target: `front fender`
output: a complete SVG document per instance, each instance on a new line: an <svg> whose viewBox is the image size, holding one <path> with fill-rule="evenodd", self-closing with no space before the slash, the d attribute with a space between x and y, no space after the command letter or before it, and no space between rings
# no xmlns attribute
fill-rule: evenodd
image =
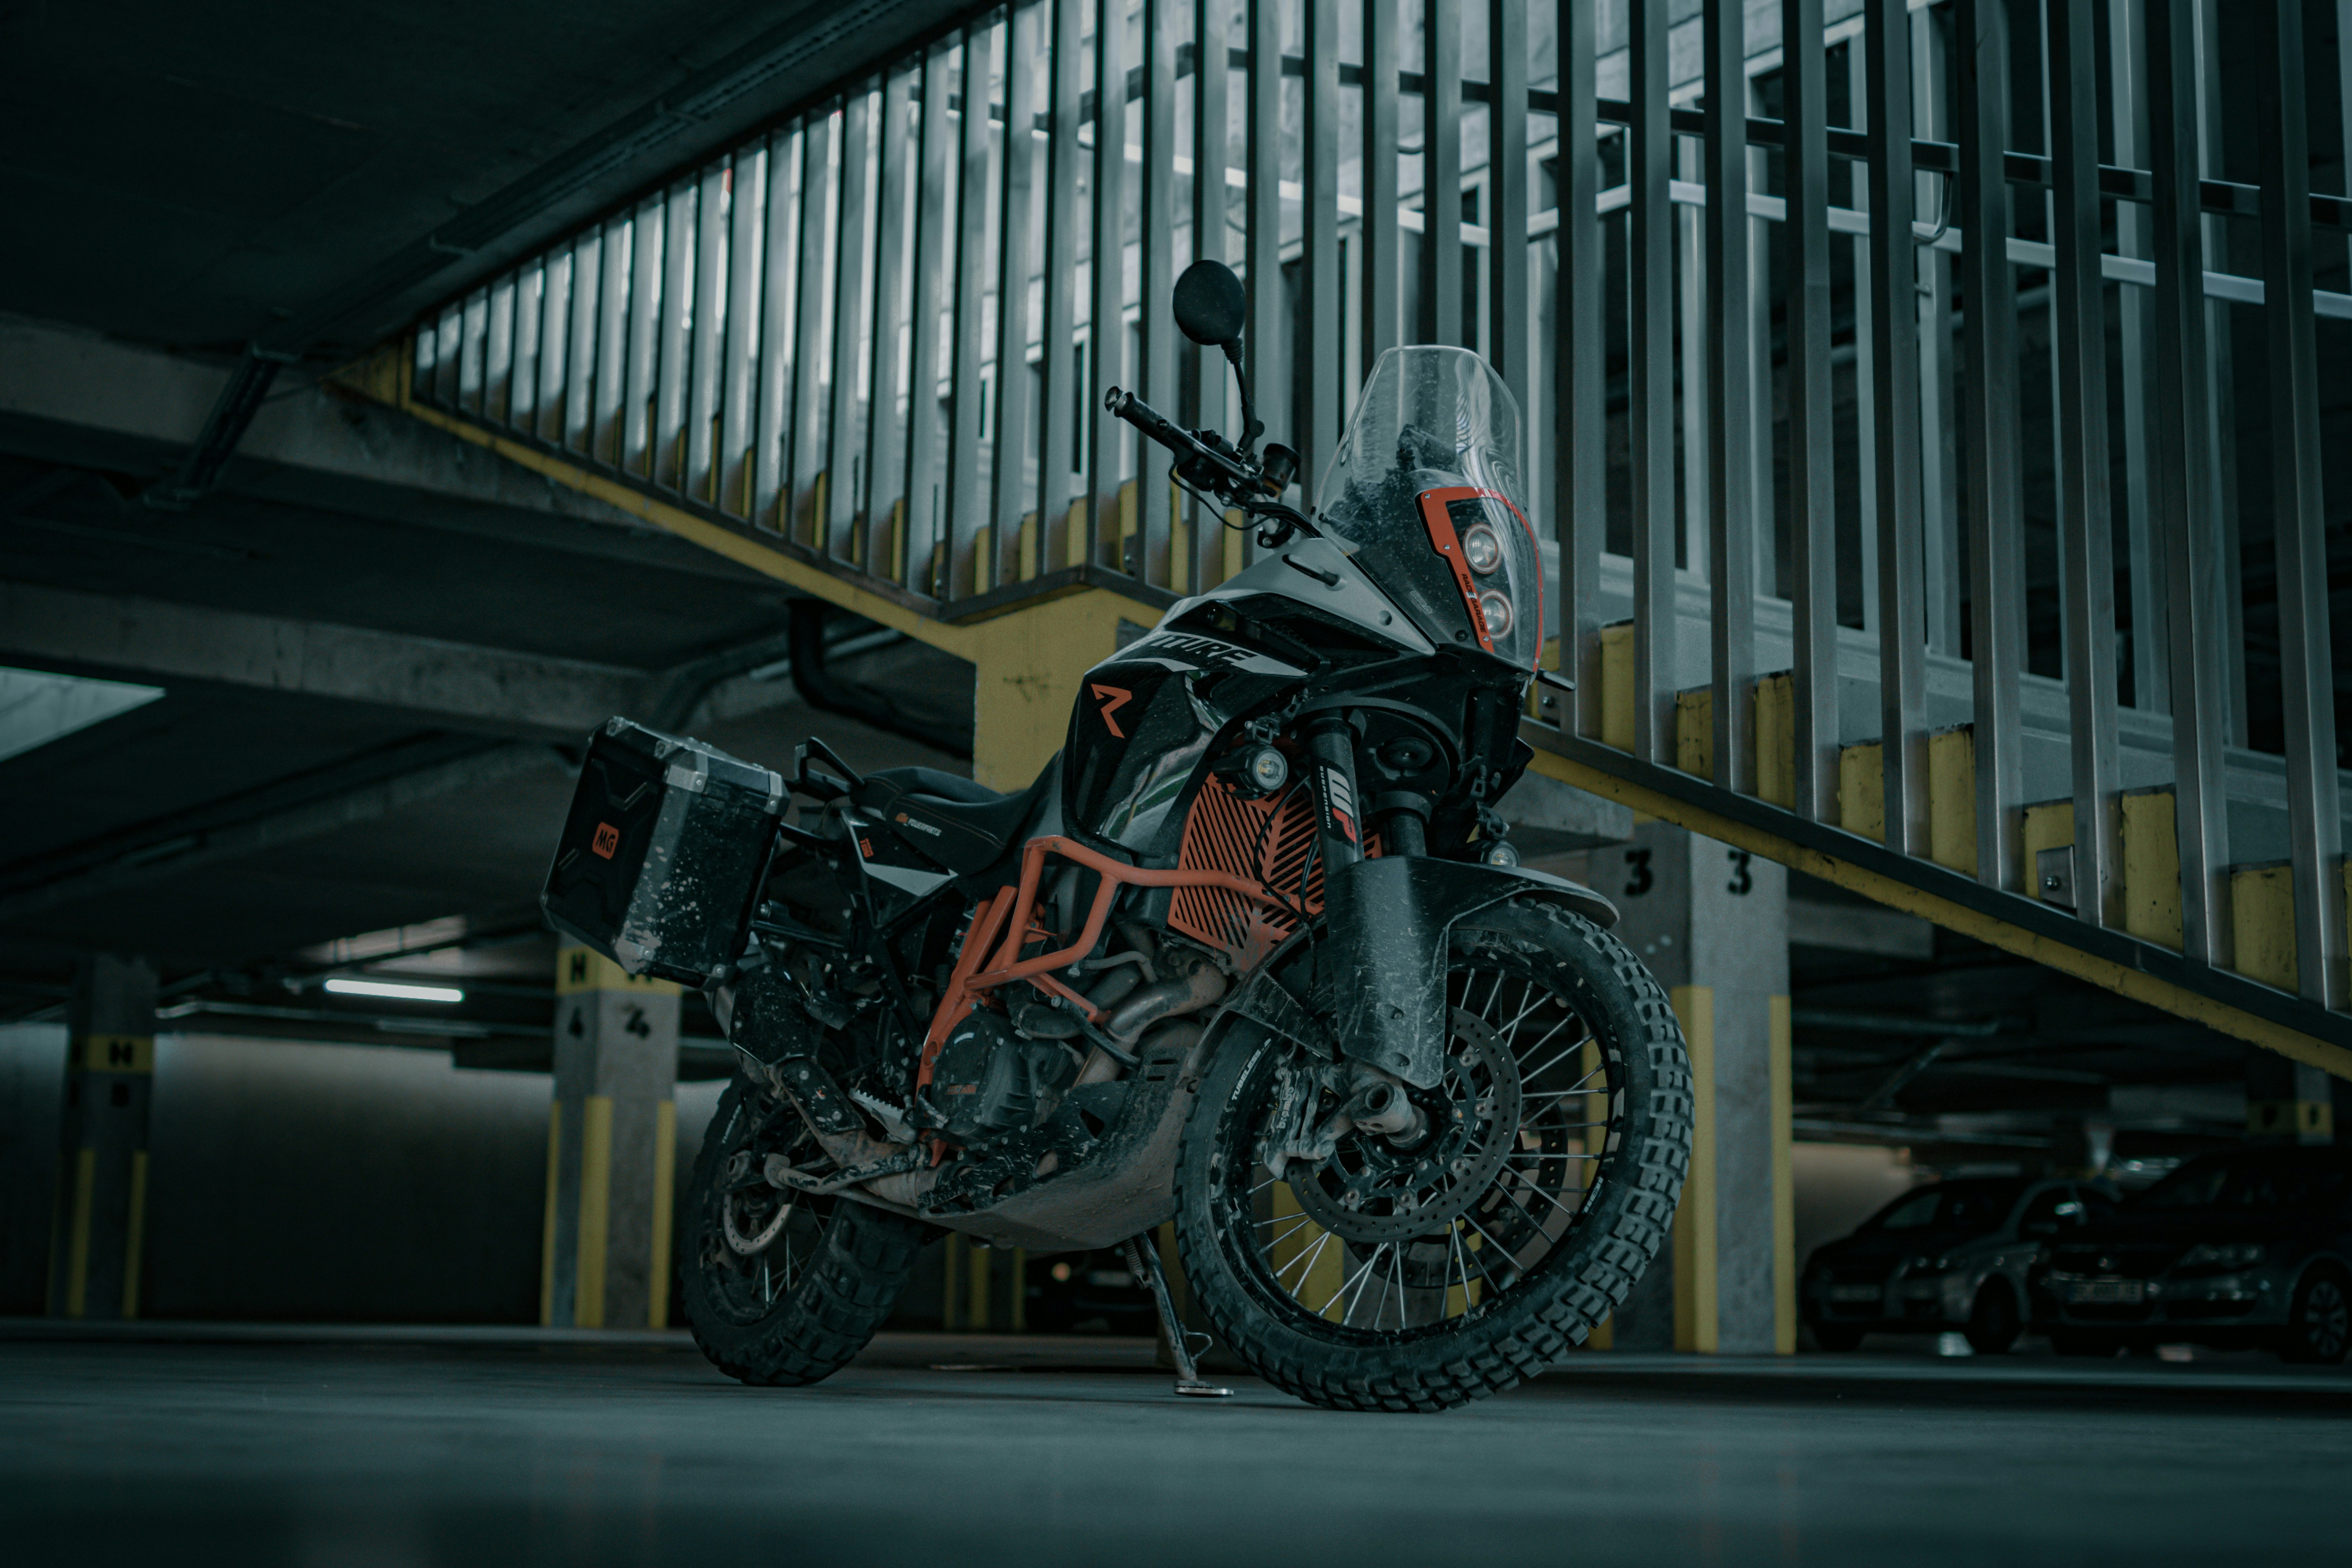
<svg viewBox="0 0 2352 1568"><path fill-rule="evenodd" d="M1340 1053L1392 1073L1415 1088L1433 1088L1441 1076L1448 1031L1444 991L1449 934L1454 925L1473 913L1515 897L1530 897L1563 906L1603 927L1615 923L1616 910L1603 896L1571 881L1530 869L1415 857L1367 859L1343 868L1338 875L1347 887L1326 906L1348 913L1328 933L1321 958L1333 968L1322 979L1337 1003L1331 1026Z"/></svg>

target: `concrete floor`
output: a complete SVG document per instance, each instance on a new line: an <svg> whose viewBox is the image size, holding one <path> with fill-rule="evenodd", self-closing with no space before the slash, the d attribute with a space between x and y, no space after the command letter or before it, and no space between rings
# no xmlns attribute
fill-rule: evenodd
<svg viewBox="0 0 2352 1568"><path fill-rule="evenodd" d="M719 1377L680 1335L557 1340L529 1331L137 1330L104 1339L21 1322L0 1328L0 1552L10 1564L300 1564L307 1568L399 1568L424 1563L2098 1563L2346 1561L2352 1377L2240 1356L2197 1363L1940 1362L1912 1349L1772 1364L1594 1355L1509 1395L1441 1417L1381 1417L1315 1412L1246 1379L1228 1403L1175 1401L1139 1342L896 1336L816 1389L751 1391Z"/></svg>

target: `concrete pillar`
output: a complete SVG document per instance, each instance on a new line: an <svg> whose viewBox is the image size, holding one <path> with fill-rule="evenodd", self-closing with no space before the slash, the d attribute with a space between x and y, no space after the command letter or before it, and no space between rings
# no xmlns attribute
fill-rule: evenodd
<svg viewBox="0 0 2352 1568"><path fill-rule="evenodd" d="M676 1124L674 1097L679 1044L680 987L671 983L635 978L587 948L568 947L558 952L553 1100L551 1112L543 1245L541 1321L548 1326L634 1328L667 1326Z"/></svg>
<svg viewBox="0 0 2352 1568"><path fill-rule="evenodd" d="M1637 825L1630 842L1561 859L1558 868L1607 894L1622 911L1618 931L1665 986L1688 1039L1694 1074L1696 1120L1693 1160L1670 1245L1608 1327L1612 1348L1734 1354L1793 1354L1796 1336L1794 1237L1790 1166L1790 1068L1786 871L1780 866L1654 820Z"/></svg>
<svg viewBox="0 0 2352 1568"><path fill-rule="evenodd" d="M2247 1053L2247 1129L2250 1137L2315 1144L2332 1143L2335 1140L2334 1079L2322 1068L2300 1063L2265 1050L2250 1048Z"/></svg>
<svg viewBox="0 0 2352 1568"><path fill-rule="evenodd" d="M49 1311L68 1318L130 1319L138 1316L152 1074L156 976L143 961L98 956L80 964L68 1005L68 1050L57 1219L52 1230Z"/></svg>

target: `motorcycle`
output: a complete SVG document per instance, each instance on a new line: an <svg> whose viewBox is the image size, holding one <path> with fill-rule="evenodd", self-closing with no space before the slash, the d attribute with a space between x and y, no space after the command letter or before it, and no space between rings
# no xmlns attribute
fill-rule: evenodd
<svg viewBox="0 0 2352 1568"><path fill-rule="evenodd" d="M1525 512L1517 403L1486 363L1461 348L1399 347L1381 356L1309 515L1283 502L1298 458L1261 437L1240 350L1244 289L1230 269L1204 260L1177 281L1178 325L1234 366L1244 432L1186 431L1114 386L1106 406L1172 454L1175 479L1213 515L1256 529L1257 559L1087 673L1064 748L1028 789L1006 795L923 767L859 773L812 739L789 778L617 718L595 736L543 900L551 922L628 968L703 986L740 1060L695 1165L681 1267L692 1331L713 1363L746 1383L811 1384L850 1362L888 1315L924 1244L943 1230L1037 1253L1122 1246L1160 1304L1183 1392L1207 1394L1148 1233L1170 1219L1190 1299L1214 1338L1266 1381L1318 1406L1433 1411L1509 1388L1562 1357L1623 1300L1665 1237L1690 1156L1692 1090L1684 1038L1662 989L1609 928L1615 910L1591 889L1518 864L1496 806L1532 757L1517 731L1545 646L1542 557Z"/></svg>

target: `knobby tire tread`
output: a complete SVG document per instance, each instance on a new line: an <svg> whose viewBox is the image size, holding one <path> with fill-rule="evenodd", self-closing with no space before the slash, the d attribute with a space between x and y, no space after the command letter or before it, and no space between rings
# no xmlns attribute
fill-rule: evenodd
<svg viewBox="0 0 2352 1568"><path fill-rule="evenodd" d="M1246 1294L1204 1226L1211 1150L1223 1116L1199 1113L1187 1130L1178 1172L1178 1239L1192 1293L1211 1330L1260 1376L1299 1399L1323 1407L1370 1412L1436 1413L1510 1389L1561 1361L1624 1300L1664 1242L1688 1172L1693 1131L1693 1085L1683 1032L1665 993L1628 946L1584 917L1549 902L1517 900L1511 910L1548 919L1559 928L1547 942L1558 963L1564 951L1585 948L1623 990L1624 1057L1646 1059L1646 1114L1627 1099L1625 1157L1616 1167L1618 1184L1598 1201L1587 1231L1541 1267L1547 1278L1565 1271L1573 1277L1557 1288L1527 1291L1455 1333L1385 1346L1342 1346L1313 1342L1291 1331ZM1204 1089L1202 1110L1215 1103Z"/></svg>
<svg viewBox="0 0 2352 1568"><path fill-rule="evenodd" d="M932 1230L921 1222L845 1199L836 1199L807 1271L779 1300L778 1309L755 1325L708 1324L692 1309L695 1292L688 1290L688 1323L698 1346L715 1367L745 1384L776 1386L803 1385L821 1382L856 1357L889 1317ZM724 1152L716 1135L706 1138L693 1173L696 1226L704 1224L700 1196L718 1174L715 1164ZM726 1123L742 1087L730 1087L712 1124L714 1133ZM700 1268L701 1237L695 1236L686 1261L689 1268Z"/></svg>

